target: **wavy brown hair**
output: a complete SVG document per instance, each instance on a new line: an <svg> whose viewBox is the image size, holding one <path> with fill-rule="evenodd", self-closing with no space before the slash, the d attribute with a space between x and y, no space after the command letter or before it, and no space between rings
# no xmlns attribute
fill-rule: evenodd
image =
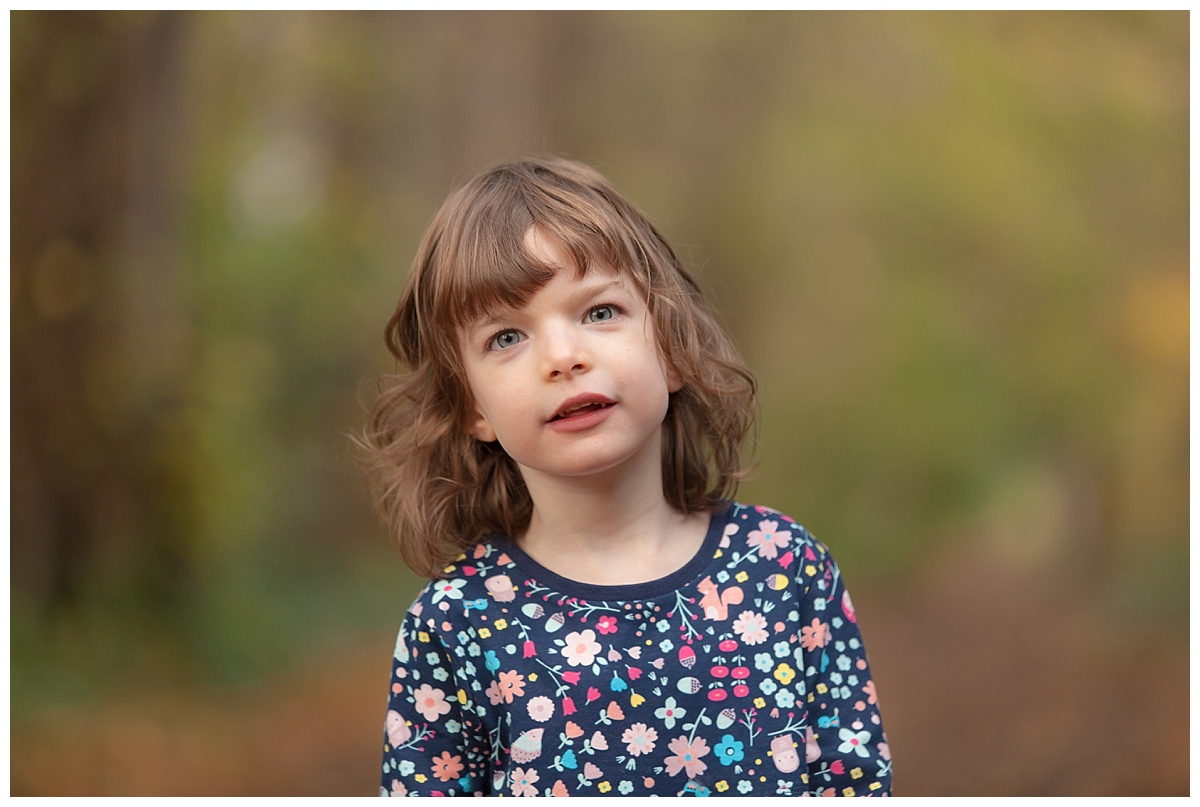
<svg viewBox="0 0 1200 807"><path fill-rule="evenodd" d="M404 561L418 574L431 578L489 531L518 536L529 523L533 505L517 467L497 442L480 442L466 431L473 409L458 348L458 334L495 306L520 307L551 279L557 268L541 262L526 250L525 234L536 225L566 249L581 275L599 263L631 277L646 300L661 353L683 387L671 395L664 423L663 489L670 506L683 513L706 511L732 497L745 473L741 446L754 421L756 382L703 299L699 287L646 216L593 168L559 158L527 158L499 164L471 179L447 198L424 234L398 304L384 331L388 348L406 370L383 379L364 434L359 439L372 481L376 504L393 533Z"/></svg>

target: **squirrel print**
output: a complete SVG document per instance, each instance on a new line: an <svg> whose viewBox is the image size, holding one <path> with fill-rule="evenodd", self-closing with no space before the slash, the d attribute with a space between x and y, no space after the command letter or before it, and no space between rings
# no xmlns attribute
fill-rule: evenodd
<svg viewBox="0 0 1200 807"><path fill-rule="evenodd" d="M699 603L705 614L705 619L719 621L728 619L728 606L740 604L743 600L743 593L740 587L731 586L722 591L718 587L710 577L706 577L697 585L703 596Z"/></svg>

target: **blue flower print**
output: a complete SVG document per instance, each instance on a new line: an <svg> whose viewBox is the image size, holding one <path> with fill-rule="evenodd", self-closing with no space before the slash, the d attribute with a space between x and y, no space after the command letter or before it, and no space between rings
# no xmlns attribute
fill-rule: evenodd
<svg viewBox="0 0 1200 807"><path fill-rule="evenodd" d="M720 761L724 766L729 766L744 759L744 745L742 742L735 740L731 734L726 734L721 737L721 742L716 745L714 752Z"/></svg>
<svg viewBox="0 0 1200 807"><path fill-rule="evenodd" d="M660 650L664 653L668 653L674 648L673 642L669 639L664 639L659 643Z"/></svg>
<svg viewBox="0 0 1200 807"><path fill-rule="evenodd" d="M775 701L777 706L782 709L791 709L795 704L795 697L791 690L785 688L778 691L775 695Z"/></svg>
<svg viewBox="0 0 1200 807"><path fill-rule="evenodd" d="M773 649L776 657L781 659L786 657L791 651L791 646L787 641L776 642Z"/></svg>
<svg viewBox="0 0 1200 807"><path fill-rule="evenodd" d="M772 679L765 679L759 683L759 690L765 695L771 695L778 689L777 685Z"/></svg>
<svg viewBox="0 0 1200 807"><path fill-rule="evenodd" d="M489 650L484 655L486 668L493 673L500 669L500 662L495 651Z"/></svg>
<svg viewBox="0 0 1200 807"><path fill-rule="evenodd" d="M774 661L770 653L757 653L754 658L754 664L757 670L764 672L771 672L774 667Z"/></svg>
<svg viewBox="0 0 1200 807"><path fill-rule="evenodd" d="M623 795L627 795L633 792L634 786L632 782L628 780L622 780L618 786L618 791Z"/></svg>
<svg viewBox="0 0 1200 807"><path fill-rule="evenodd" d="M432 674L435 679L443 682L449 679L449 674L444 667L434 667Z"/></svg>
<svg viewBox="0 0 1200 807"><path fill-rule="evenodd" d="M753 786L749 781L743 780L738 784L738 791L743 794L747 794L752 790Z"/></svg>

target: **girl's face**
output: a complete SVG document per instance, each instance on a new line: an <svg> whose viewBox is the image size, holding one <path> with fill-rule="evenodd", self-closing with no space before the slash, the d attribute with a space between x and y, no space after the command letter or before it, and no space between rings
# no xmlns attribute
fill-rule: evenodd
<svg viewBox="0 0 1200 807"><path fill-rule="evenodd" d="M459 344L475 409L470 434L485 442L497 440L518 465L528 485L539 477L583 477L615 470L661 473L661 429L670 394L681 387L660 356L645 301L632 282L609 267L597 266L580 278L570 256L559 244L534 227L525 236L529 250L560 271L521 308L495 311L459 334Z"/></svg>

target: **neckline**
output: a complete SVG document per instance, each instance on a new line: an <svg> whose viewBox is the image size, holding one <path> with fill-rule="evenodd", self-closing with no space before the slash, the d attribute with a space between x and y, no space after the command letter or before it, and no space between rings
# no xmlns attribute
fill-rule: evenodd
<svg viewBox="0 0 1200 807"><path fill-rule="evenodd" d="M734 506L734 502L725 502L713 511L707 531L700 547L690 560L677 570L657 579L633 584L606 585L581 582L560 575L543 566L526 553L508 535L492 535L493 540L503 544L503 548L515 565L538 583L566 596L588 601L624 601L652 599L675 590L696 577L711 563L716 554L729 514Z"/></svg>

